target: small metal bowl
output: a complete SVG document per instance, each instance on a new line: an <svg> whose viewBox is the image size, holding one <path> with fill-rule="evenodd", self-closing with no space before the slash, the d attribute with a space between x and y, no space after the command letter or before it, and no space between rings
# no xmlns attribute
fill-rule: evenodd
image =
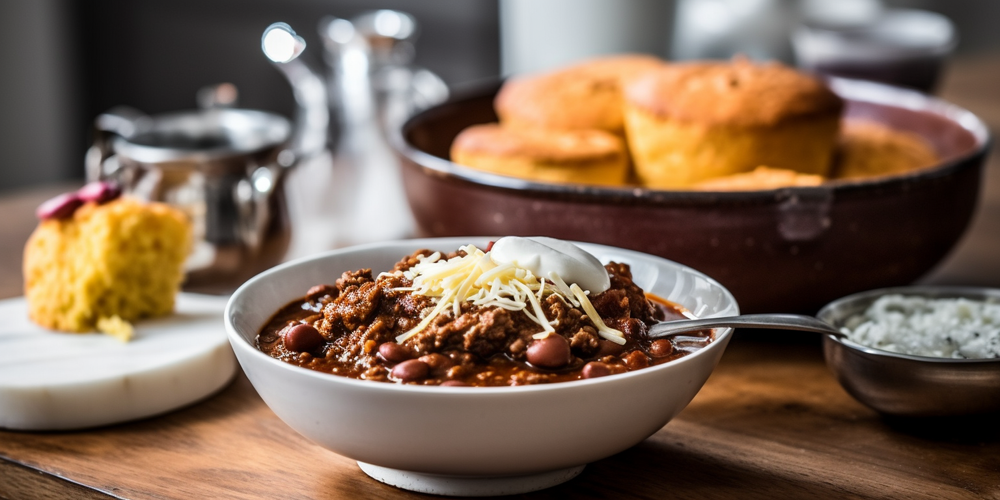
<svg viewBox="0 0 1000 500"><path fill-rule="evenodd" d="M864 404L883 414L904 417L930 417L959 416L1000 412L1000 359L954 359L901 354L864 346L826 334L823 339L824 354L827 365L847 392ZM878 289L848 296L829 303L818 312L818 318L839 328L851 317L862 312L881 296L895 294L933 298L964 298L976 300L1000 300L1000 289L967 287L914 286Z"/></svg>

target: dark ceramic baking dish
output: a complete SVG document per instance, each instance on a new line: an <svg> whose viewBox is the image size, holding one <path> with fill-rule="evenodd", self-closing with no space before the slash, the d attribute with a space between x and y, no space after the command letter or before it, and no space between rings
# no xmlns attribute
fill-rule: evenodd
<svg viewBox="0 0 1000 500"><path fill-rule="evenodd" d="M424 236L493 235L540 235L624 247L658 255L704 271L732 291L744 312L812 312L833 299L864 290L910 284L941 260L966 230L977 203L984 159L991 141L984 123L970 112L936 98L908 90L861 81L833 79L830 86L847 101L846 118L866 118L923 136L945 160L936 167L902 175L862 181L838 181L815 187L745 192L701 192L653 190L636 187L602 187L540 183L485 173L450 162L449 149L454 137L469 125L497 121L491 102L501 83L493 82L411 117L395 135L392 142L402 159L402 172L410 205Z"/></svg>

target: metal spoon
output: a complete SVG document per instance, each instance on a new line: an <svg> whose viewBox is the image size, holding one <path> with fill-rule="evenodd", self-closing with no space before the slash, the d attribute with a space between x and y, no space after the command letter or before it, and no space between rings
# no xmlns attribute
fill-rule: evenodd
<svg viewBox="0 0 1000 500"><path fill-rule="evenodd" d="M651 327L647 334L651 338L661 338L689 332L713 328L731 327L760 328L806 331L826 334L845 339L846 335L834 327L814 317L801 315L787 314L753 314L736 316L701 319L668 321L659 323Z"/></svg>

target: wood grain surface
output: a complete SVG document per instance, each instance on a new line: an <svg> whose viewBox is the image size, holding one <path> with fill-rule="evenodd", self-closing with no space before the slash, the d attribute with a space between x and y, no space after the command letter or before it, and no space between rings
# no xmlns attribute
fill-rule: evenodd
<svg viewBox="0 0 1000 500"><path fill-rule="evenodd" d="M1000 498L1000 422L990 419L895 421L882 418L847 395L827 371L815 337L740 331L702 391L681 415L643 443L620 454L589 465L579 477L563 485L522 497L531 498L898 498L903 499ZM31 433L0 431L0 498L320 498L425 498L372 481L350 460L313 445L278 420L241 374L228 388L204 401L173 413L123 425L78 432ZM981 208L970 231L952 254L925 282L1000 286L1000 161L996 152L991 156ZM1000 54L954 63L942 91L945 97L980 114L994 130L1000 130ZM32 212L38 202L61 188L50 188L0 197L0 297L20 295L20 249L34 224Z"/></svg>
<svg viewBox="0 0 1000 500"><path fill-rule="evenodd" d="M579 478L552 489L524 496L536 498L793 498L1000 498L1000 446L994 421L895 423L884 419L852 400L827 373L816 345L789 343L788 339L754 340L744 337L735 341L701 393L679 417L645 442L621 454L589 465ZM165 416L113 427L77 432L0 434L0 457L123 498L403 498L420 496L377 483L363 474L353 462L310 443L282 423L256 395L246 378L241 376L229 387L211 399ZM0 472L0 496L32 499L41 483L23 477L9 484L10 472ZM79 485L67 484L66 498L79 497ZM0 471L19 466L5 462Z"/></svg>

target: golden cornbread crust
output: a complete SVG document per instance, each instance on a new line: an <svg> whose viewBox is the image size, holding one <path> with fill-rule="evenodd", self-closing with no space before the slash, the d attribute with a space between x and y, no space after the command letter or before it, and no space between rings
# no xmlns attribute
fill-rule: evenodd
<svg viewBox="0 0 1000 500"><path fill-rule="evenodd" d="M628 82L649 72L663 67L666 63L654 57L639 55L621 55L590 60L570 67L546 73L512 78L504 84L494 101L494 106L503 124L516 127L573 130L600 129L621 135L624 127L622 113L622 89Z"/></svg>
<svg viewBox="0 0 1000 500"><path fill-rule="evenodd" d="M825 178L819 175L803 174L785 169L775 169L764 166L760 166L750 172L742 173L716 178L701 182L695 185L695 189L705 191L735 191L768 190L786 187L800 187L817 186L823 183Z"/></svg>
<svg viewBox="0 0 1000 500"><path fill-rule="evenodd" d="M508 157L521 157L535 161L563 164L572 164L611 161L620 160L624 155L624 145L620 138L600 130L556 131L537 130L523 131L505 127L495 124L485 124L468 127L456 137L452 147L454 151L471 152Z"/></svg>
<svg viewBox="0 0 1000 500"><path fill-rule="evenodd" d="M53 329L72 332L92 332L99 321L114 322L115 317L127 321L169 314L173 310L175 297L183 277L182 266L191 244L190 223L182 212L162 203L145 203L129 198L121 198L102 205L87 203L66 220L52 219L42 221L28 240L24 254L25 295L28 301L29 317L39 325Z"/></svg>
<svg viewBox="0 0 1000 500"><path fill-rule="evenodd" d="M599 130L560 131L556 130L520 130L495 124L474 125L462 131L455 139L451 148L451 158L455 163L498 174L543 181L619 185L624 183L628 174L628 159L623 141L615 135Z"/></svg>
<svg viewBox="0 0 1000 500"><path fill-rule="evenodd" d="M701 124L740 127L774 126L794 118L812 116L839 116L843 108L843 101L819 80L776 62L758 64L741 58L728 62L705 62L676 64L664 66L657 71L647 73L627 87L625 97L630 104L657 117Z"/></svg>
<svg viewBox="0 0 1000 500"><path fill-rule="evenodd" d="M636 174L643 183L654 188L686 188L704 180L749 171L762 164L821 176L828 176L839 127L839 117L815 118L802 118L771 127L753 129L709 126L659 118L629 106L626 111L629 143Z"/></svg>
<svg viewBox="0 0 1000 500"><path fill-rule="evenodd" d="M758 64L739 59L732 62L691 63L668 66L634 81L626 90L625 117L628 141L637 177L648 187L668 189L689 188L705 180L747 172L761 165L815 175L828 176L838 131L843 102L819 81L777 63Z"/></svg>
<svg viewBox="0 0 1000 500"><path fill-rule="evenodd" d="M869 178L875 176L898 174L933 166L938 163L940 159L927 141L918 135L893 129L874 122L859 120L845 122L841 132L837 165L834 170L834 177L844 179Z"/></svg>

